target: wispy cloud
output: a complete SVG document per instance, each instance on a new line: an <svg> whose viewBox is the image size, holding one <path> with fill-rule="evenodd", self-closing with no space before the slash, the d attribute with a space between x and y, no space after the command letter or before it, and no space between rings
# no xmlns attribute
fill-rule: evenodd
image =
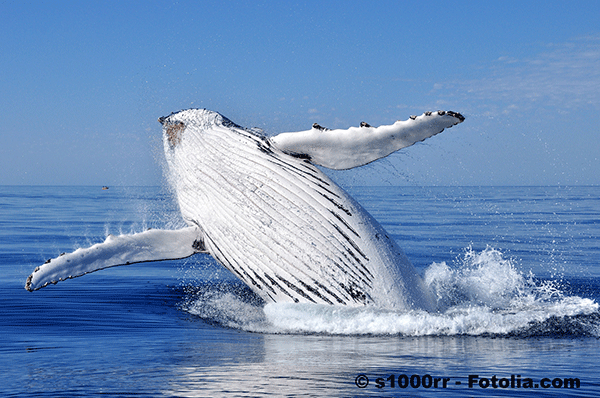
<svg viewBox="0 0 600 398"><path fill-rule="evenodd" d="M600 107L600 35L582 37L565 43L549 43L538 53L526 58L500 57L483 73L483 77L466 81L442 82L434 85L434 91L439 91L443 99L448 95L459 98L476 109L481 106L494 107L496 111L510 112L516 109L545 108L552 108L557 111L569 111L584 106Z"/></svg>

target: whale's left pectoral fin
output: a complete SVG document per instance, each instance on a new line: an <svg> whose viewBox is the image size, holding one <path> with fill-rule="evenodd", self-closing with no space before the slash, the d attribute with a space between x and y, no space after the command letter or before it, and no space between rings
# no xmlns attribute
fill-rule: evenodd
<svg viewBox="0 0 600 398"><path fill-rule="evenodd" d="M69 254L63 254L56 258L48 261L36 269L27 279L25 288L29 291L34 291L63 280L78 277L99 270L116 266L145 262L180 259L205 251L202 231L196 227L189 227L178 230L165 230L151 229L144 232L131 235L108 236L103 243L96 244L88 248L80 248Z"/></svg>
<svg viewBox="0 0 600 398"><path fill-rule="evenodd" d="M451 127L462 122L464 118L461 114L449 111L425 112L420 116L411 116L407 121L398 121L391 125L372 127L363 122L360 127L352 127L346 130L340 129L330 130L315 124L312 129L298 132L280 134L271 138L271 142L282 151L292 155L309 159L312 163L333 169L348 169L364 165L386 156L398 150L442 132L446 128Z"/></svg>

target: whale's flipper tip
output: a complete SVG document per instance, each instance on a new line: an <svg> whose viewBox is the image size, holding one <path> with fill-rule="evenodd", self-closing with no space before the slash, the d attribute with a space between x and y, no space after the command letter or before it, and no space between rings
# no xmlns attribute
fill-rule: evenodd
<svg viewBox="0 0 600 398"><path fill-rule="evenodd" d="M459 119L459 123L462 123L465 119L465 117L460 113L452 111L446 111L447 114L458 119ZM439 111L442 112L444 111Z"/></svg>

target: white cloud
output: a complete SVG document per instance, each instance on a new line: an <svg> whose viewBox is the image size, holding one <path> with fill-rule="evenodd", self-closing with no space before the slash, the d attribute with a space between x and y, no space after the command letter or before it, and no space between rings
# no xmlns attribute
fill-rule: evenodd
<svg viewBox="0 0 600 398"><path fill-rule="evenodd" d="M583 106L600 107L600 35L593 35L579 38L566 43L554 44L547 44L544 49L529 58L499 57L481 78L458 82L436 83L433 89L441 94L444 99L448 95L461 100L475 108L484 107L495 107L497 111L507 112L515 109L554 108L558 111L570 111Z"/></svg>

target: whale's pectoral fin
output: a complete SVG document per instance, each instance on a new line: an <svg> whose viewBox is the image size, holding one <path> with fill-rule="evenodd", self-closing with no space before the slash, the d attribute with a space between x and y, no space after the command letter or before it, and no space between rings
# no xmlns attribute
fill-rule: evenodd
<svg viewBox="0 0 600 398"><path fill-rule="evenodd" d="M309 159L312 163L333 169L348 169L364 165L386 156L398 150L442 132L444 129L463 122L464 118L461 114L449 111L438 111L436 112L427 112L420 116L411 116L407 121L398 121L391 125L373 127L363 122L360 127L354 127L344 130L340 129L330 130L315 124L311 130L289 133L283 133L271 138L271 142L282 151L292 155Z"/></svg>
<svg viewBox="0 0 600 398"><path fill-rule="evenodd" d="M66 279L74 278L92 272L111 267L136 263L186 258L194 254L205 251L202 231L196 227L188 227L180 230L163 230L151 229L144 232L131 235L108 236L105 241L85 249L81 248L48 261L36 269L27 279L25 288L29 291L33 291Z"/></svg>

